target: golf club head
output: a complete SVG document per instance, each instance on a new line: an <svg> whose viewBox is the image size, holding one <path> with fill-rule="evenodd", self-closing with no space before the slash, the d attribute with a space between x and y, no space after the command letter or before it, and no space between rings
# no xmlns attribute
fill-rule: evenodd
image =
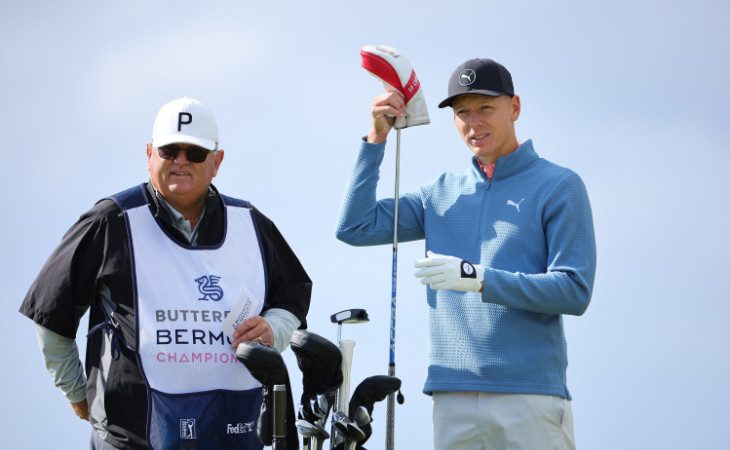
<svg viewBox="0 0 730 450"><path fill-rule="evenodd" d="M330 405L328 400L326 396L322 394L321 394L317 396L317 406L320 411L328 411Z"/></svg>
<svg viewBox="0 0 730 450"><path fill-rule="evenodd" d="M397 391L401 385L401 380L393 376L379 375L375 375L367 378L360 383L355 390L349 403L349 411L354 420L357 414L363 422L359 424L361 430L365 433L365 437L360 443L366 442L372 434L372 427L369 425L372 420L372 414L375 403L384 400L388 395ZM364 407L367 417L359 410ZM370 422L365 423L366 418L370 418Z"/></svg>
<svg viewBox="0 0 730 450"><path fill-rule="evenodd" d="M310 422L302 419L296 420L296 426L298 431L302 436L307 438L315 436L319 433L319 428Z"/></svg>
<svg viewBox="0 0 730 450"><path fill-rule="evenodd" d="M355 411L351 411L351 419L357 424L361 427L368 424L372 422L372 419L365 406L360 406L355 409Z"/></svg>
<svg viewBox="0 0 730 450"><path fill-rule="evenodd" d="M344 323L351 324L368 322L369 320L368 315L365 309L349 309L337 313L331 316L331 323L343 324Z"/></svg>
<svg viewBox="0 0 730 450"><path fill-rule="evenodd" d="M340 410L338 410L333 413L332 420L332 425L342 437L346 438L347 430L346 426L346 422L350 422L350 420L344 412Z"/></svg>
<svg viewBox="0 0 730 450"><path fill-rule="evenodd" d="M278 405L285 417L284 427L289 428L285 434L289 434L290 445L297 443L295 421L295 413L286 365L279 351L266 343L246 341L239 344L236 351L236 359L245 366L253 377L262 384L263 400L257 423L257 435L264 445L272 445L274 438L274 397L277 385L282 387L284 392L283 399L286 405Z"/></svg>
<svg viewBox="0 0 730 450"><path fill-rule="evenodd" d="M316 403L316 409L321 415L322 422L326 422L328 417L329 413L330 404L326 395L321 394L317 396Z"/></svg>
<svg viewBox="0 0 730 450"><path fill-rule="evenodd" d="M325 437L321 437L317 436L313 437L311 450L322 450L324 445L324 441L330 436L328 435Z"/></svg>
<svg viewBox="0 0 730 450"><path fill-rule="evenodd" d="M325 394L330 404L334 403L335 393L343 381L343 374L341 369L342 355L338 346L321 336L307 330L295 330L290 341L290 347L296 356L298 365L302 373L303 391L302 389L301 403L307 403L321 394Z"/></svg>
<svg viewBox="0 0 730 450"><path fill-rule="evenodd" d="M365 440L366 434L363 430L341 411L337 411L335 416L333 414L333 424L338 433L346 440L358 442Z"/></svg>
<svg viewBox="0 0 730 450"><path fill-rule="evenodd" d="M316 399L312 399L311 398L309 407L313 415L317 420L321 420L322 416L319 411L317 405Z"/></svg>
<svg viewBox="0 0 730 450"><path fill-rule="evenodd" d="M266 343L254 342L241 342L236 351L236 357L249 371L253 377L263 385L285 384L288 379L288 375L285 363L279 351Z"/></svg>
<svg viewBox="0 0 730 450"><path fill-rule="evenodd" d="M347 439L348 437L347 427L345 423L341 422L333 422L334 427L337 432L342 438Z"/></svg>
<svg viewBox="0 0 730 450"><path fill-rule="evenodd" d="M358 385L353 394L349 403L349 411L356 411L360 406L364 406L370 415L372 414L374 403L384 400L389 394L394 393L400 389L401 385L401 380L395 376L375 375L365 379Z"/></svg>
<svg viewBox="0 0 730 450"><path fill-rule="evenodd" d="M329 433L325 430L324 425L324 423L320 422L314 422L313 426L317 427L318 431L317 435L314 437L318 437L322 440L328 439L330 437Z"/></svg>
<svg viewBox="0 0 730 450"><path fill-rule="evenodd" d="M360 442L364 440L366 436L366 434L355 422L349 422L344 425L346 425L347 439L356 442Z"/></svg>
<svg viewBox="0 0 730 450"><path fill-rule="evenodd" d="M316 421L317 417L311 409L311 405L307 403L303 404L299 404L298 418L303 419L307 421L312 423Z"/></svg>

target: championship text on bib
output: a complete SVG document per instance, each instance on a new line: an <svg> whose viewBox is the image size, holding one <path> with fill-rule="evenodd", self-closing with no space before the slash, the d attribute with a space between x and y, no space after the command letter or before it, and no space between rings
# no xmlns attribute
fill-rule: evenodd
<svg viewBox="0 0 730 450"><path fill-rule="evenodd" d="M226 206L227 221L226 234L220 247L214 248L181 246L171 239L156 222L147 206L128 210L137 290L137 309L139 352L143 374L152 389L172 394L198 392L220 389L241 391L261 386L237 359L229 339L219 327L237 300L243 285L263 303L265 293L265 277L260 247L250 210L246 208Z"/></svg>

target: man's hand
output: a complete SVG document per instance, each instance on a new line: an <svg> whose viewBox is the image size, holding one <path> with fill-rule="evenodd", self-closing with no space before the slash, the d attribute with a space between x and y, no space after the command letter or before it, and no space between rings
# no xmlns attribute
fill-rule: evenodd
<svg viewBox="0 0 730 450"><path fill-rule="evenodd" d="M427 258L417 260L414 266L420 270L415 271L415 276L421 279L421 283L430 285L431 289L438 290L442 289L464 291L481 292L483 285L484 268L479 265L474 265L465 260L452 256L438 254L428 251Z"/></svg>
<svg viewBox="0 0 730 450"><path fill-rule="evenodd" d="M232 342L232 346L235 350L241 342L248 341L254 341L266 343L272 346L274 345L274 337L270 326L264 318L260 316L254 316L245 320L234 333L235 340Z"/></svg>
<svg viewBox="0 0 730 450"><path fill-rule="evenodd" d="M398 91L390 91L376 97L373 101L371 109L372 121L371 130L367 138L367 142L372 143L384 143L388 134L395 124L396 117L403 118L406 106L404 97Z"/></svg>
<svg viewBox="0 0 730 450"><path fill-rule="evenodd" d="M424 125L430 123L429 115L420 82L407 58L396 49L391 47L379 45L367 45L361 48L361 66L382 82L387 92L398 91L404 98L404 109L394 122L393 127L399 130L411 126Z"/></svg>
<svg viewBox="0 0 730 450"><path fill-rule="evenodd" d="M80 418L87 421L89 420L88 405L87 399L81 402L75 403L71 403L74 413Z"/></svg>

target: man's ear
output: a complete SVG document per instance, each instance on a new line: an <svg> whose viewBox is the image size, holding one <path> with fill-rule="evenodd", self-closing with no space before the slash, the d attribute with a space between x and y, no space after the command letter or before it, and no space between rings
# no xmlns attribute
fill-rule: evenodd
<svg viewBox="0 0 730 450"><path fill-rule="evenodd" d="M512 120L515 121L518 119L521 111L521 104L520 99L518 95L514 95L511 100L512 108Z"/></svg>
<svg viewBox="0 0 730 450"><path fill-rule="evenodd" d="M153 147L152 147L151 143L147 143L146 148L146 152L148 163L148 168L149 170L149 165L151 160L152 150Z"/></svg>
<svg viewBox="0 0 730 450"><path fill-rule="evenodd" d="M225 150L221 149L216 152L215 157L215 171L213 176L216 176L221 163L224 157L224 151Z"/></svg>

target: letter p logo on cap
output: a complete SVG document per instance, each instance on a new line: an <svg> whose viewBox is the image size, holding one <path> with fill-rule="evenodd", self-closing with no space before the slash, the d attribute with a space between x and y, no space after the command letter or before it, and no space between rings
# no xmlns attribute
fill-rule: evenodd
<svg viewBox="0 0 730 450"><path fill-rule="evenodd" d="M192 121L192 115L188 112L180 112L178 116L178 124L177 131L180 132L182 128L182 125L188 125L193 122ZM183 122L183 118L185 118L188 120L184 121Z"/></svg>

